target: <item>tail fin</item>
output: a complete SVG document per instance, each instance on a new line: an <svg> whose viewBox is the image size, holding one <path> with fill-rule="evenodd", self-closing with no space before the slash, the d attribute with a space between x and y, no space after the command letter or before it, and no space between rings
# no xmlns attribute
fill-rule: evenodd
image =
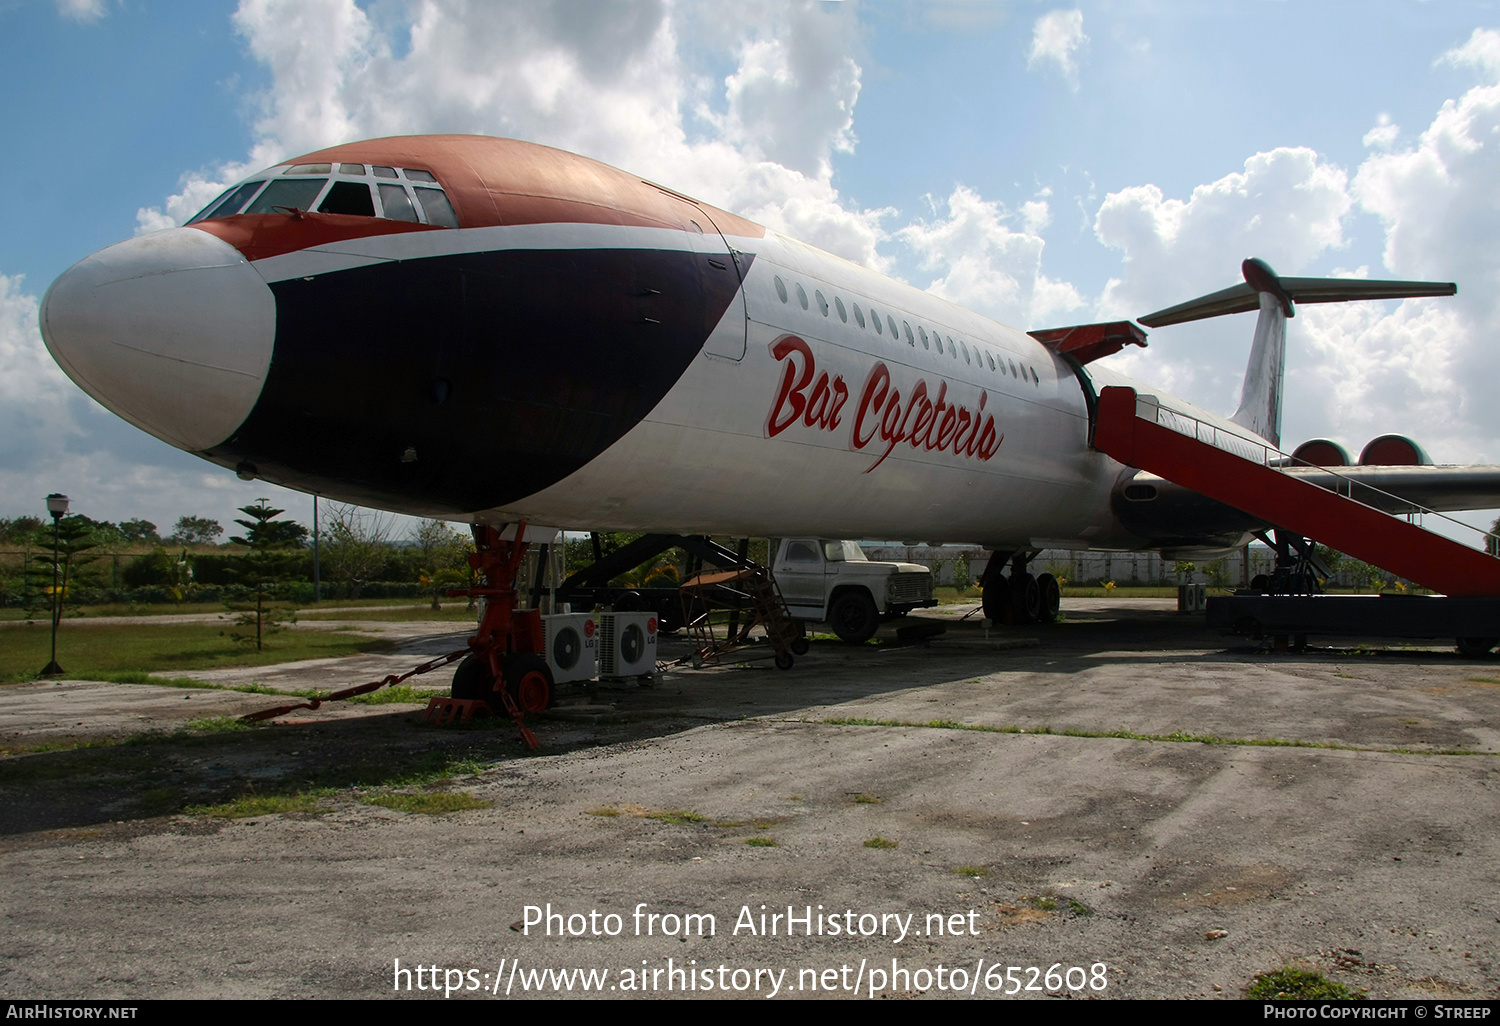
<svg viewBox="0 0 1500 1026"><path fill-rule="evenodd" d="M1250 257L1241 264L1245 283L1139 318L1140 323L1153 328L1234 313L1260 309L1238 409L1231 419L1279 447L1285 356L1286 319L1295 316L1294 302L1314 303L1456 295L1455 283L1280 277L1263 261Z"/></svg>

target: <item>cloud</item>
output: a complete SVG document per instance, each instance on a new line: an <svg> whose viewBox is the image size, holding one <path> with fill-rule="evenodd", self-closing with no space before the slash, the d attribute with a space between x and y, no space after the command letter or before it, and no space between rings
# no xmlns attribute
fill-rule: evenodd
<svg viewBox="0 0 1500 1026"><path fill-rule="evenodd" d="M714 17L652 0L596 5L585 18L566 0L514 5L468 2L414 5L408 15L380 19L348 0L242 0L233 20L250 51L270 71L271 85L256 99L255 143L246 160L184 176L181 192L137 215L142 231L182 222L240 176L291 156L347 140L397 134L453 132L488 134L531 140L591 156L758 219L862 263L879 267L882 210L848 210L832 183L832 156L854 151L853 117L860 89L860 69L849 49L859 37L852 6L753 4ZM734 70L716 82L694 68L727 56Z"/></svg>
<svg viewBox="0 0 1500 1026"><path fill-rule="evenodd" d="M106 16L107 12L106 0L55 0L56 6L60 15L70 20L86 24L95 22Z"/></svg>
<svg viewBox="0 0 1500 1026"><path fill-rule="evenodd" d="M1500 33L1477 29L1465 44L1443 55L1438 62L1477 70L1485 81L1444 104L1412 146L1369 156L1359 168L1351 187L1361 209L1379 217L1385 229L1383 262L1390 277L1458 282L1459 292L1455 299L1411 301L1367 322L1329 322L1322 327L1325 347L1346 347L1360 359L1367 350L1377 353L1386 367L1403 368L1403 375L1392 378L1351 366L1345 377L1371 416L1397 430L1407 424L1437 459L1500 460L1500 415L1488 386L1500 375L1500 354L1491 342L1500 326L1500 209L1500 83Z"/></svg>
<svg viewBox="0 0 1500 1026"><path fill-rule="evenodd" d="M1347 174L1306 148L1280 148L1247 158L1243 170L1195 188L1187 201L1166 197L1156 185L1133 186L1107 195L1094 220L1098 241L1123 253L1123 275L1107 285L1100 303L1101 316L1132 316L1234 283L1242 258L1257 255L1281 273L1296 274L1316 257L1343 244L1342 220L1351 208Z"/></svg>
<svg viewBox="0 0 1500 1026"><path fill-rule="evenodd" d="M1028 58L1028 69L1051 62L1056 64L1074 92L1079 88L1075 53L1089 42L1089 37L1083 33L1083 16L1081 10L1055 10L1037 19L1033 27L1033 36Z"/></svg>
<svg viewBox="0 0 1500 1026"><path fill-rule="evenodd" d="M974 191L960 184L945 201L946 215L931 222L914 222L894 234L915 252L924 269L940 269L943 275L926 286L930 292L1022 328L1042 326L1057 314L1085 305L1083 299L1071 284L1052 280L1040 271L1044 242L1039 232L1051 217L1045 200L1025 202L1019 213L1011 213L998 203L985 201ZM1018 231L1010 226L1018 220L1022 228Z"/></svg>
<svg viewBox="0 0 1500 1026"><path fill-rule="evenodd" d="M1300 274L1312 261L1344 244L1342 221L1352 206L1347 173L1305 148L1280 148L1249 157L1242 170L1195 188L1188 199L1167 198L1155 184L1133 186L1107 195L1096 214L1094 228L1099 242L1122 253L1121 274L1106 284L1095 311L1099 320L1135 317L1238 283L1240 264L1245 257L1261 257L1281 274ZM1229 412L1237 400L1254 320L1247 316L1166 329L1152 334L1150 351L1125 353L1112 364L1126 373L1149 375L1149 379L1209 408Z"/></svg>
<svg viewBox="0 0 1500 1026"><path fill-rule="evenodd" d="M1393 123L1388 114L1382 113L1377 120L1377 124L1366 133L1362 140L1365 147L1370 148L1388 149L1392 147L1400 134L1400 127Z"/></svg>

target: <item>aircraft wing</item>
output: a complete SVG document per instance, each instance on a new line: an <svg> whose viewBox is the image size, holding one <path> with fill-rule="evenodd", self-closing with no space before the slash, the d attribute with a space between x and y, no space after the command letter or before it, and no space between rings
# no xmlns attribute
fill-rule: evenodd
<svg viewBox="0 0 1500 1026"><path fill-rule="evenodd" d="M1358 501L1394 514L1412 513L1422 508L1434 511L1454 511L1500 508L1500 465L1400 465L1396 466L1348 466L1326 470L1315 467L1286 468L1286 473L1350 496Z"/></svg>

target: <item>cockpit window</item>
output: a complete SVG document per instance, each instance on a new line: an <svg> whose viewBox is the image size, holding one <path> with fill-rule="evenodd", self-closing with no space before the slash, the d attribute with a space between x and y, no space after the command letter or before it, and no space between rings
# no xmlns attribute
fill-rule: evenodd
<svg viewBox="0 0 1500 1026"><path fill-rule="evenodd" d="M417 182L436 183L436 178L429 171L412 169L403 169L403 173L408 180Z"/></svg>
<svg viewBox="0 0 1500 1026"><path fill-rule="evenodd" d="M380 166L372 166L372 172L375 177L393 179L397 178L397 173L394 167Z"/></svg>
<svg viewBox="0 0 1500 1026"><path fill-rule="evenodd" d="M421 205L429 225L455 228L459 226L457 216L442 189L418 187L414 190Z"/></svg>
<svg viewBox="0 0 1500 1026"><path fill-rule="evenodd" d="M366 175L364 165L360 164L341 163L339 166L339 173L343 175L360 176Z"/></svg>
<svg viewBox="0 0 1500 1026"><path fill-rule="evenodd" d="M306 175L329 175L332 171L332 164L314 164L294 165L282 173L287 176Z"/></svg>
<svg viewBox="0 0 1500 1026"><path fill-rule="evenodd" d="M327 179L312 179L274 180L244 212L248 214L265 214L282 212L286 209L308 210L325 184ZM285 209L278 212L277 207Z"/></svg>
<svg viewBox="0 0 1500 1026"><path fill-rule="evenodd" d="M380 196L385 218L410 222L418 222L419 218L403 186L381 183L379 187Z"/></svg>
<svg viewBox="0 0 1500 1026"><path fill-rule="evenodd" d="M243 183L223 193L212 203L201 211L186 223L190 224L214 217L223 217L238 213L254 192L263 184L262 179Z"/></svg>
<svg viewBox="0 0 1500 1026"><path fill-rule="evenodd" d="M338 181L334 183L318 209L324 213L374 217L375 211L369 186L363 183Z"/></svg>

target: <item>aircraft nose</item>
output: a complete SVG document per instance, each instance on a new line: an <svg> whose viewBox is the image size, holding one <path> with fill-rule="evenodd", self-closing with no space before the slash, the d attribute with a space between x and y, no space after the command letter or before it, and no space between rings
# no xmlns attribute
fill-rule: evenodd
<svg viewBox="0 0 1500 1026"><path fill-rule="evenodd" d="M69 269L53 283L43 300L40 316L42 335L54 359L79 386L120 417L180 448L196 452L225 441L243 422L257 402L269 368L276 332L276 303L270 288L238 250L214 236L192 228L174 228L131 239L95 253Z"/></svg>

